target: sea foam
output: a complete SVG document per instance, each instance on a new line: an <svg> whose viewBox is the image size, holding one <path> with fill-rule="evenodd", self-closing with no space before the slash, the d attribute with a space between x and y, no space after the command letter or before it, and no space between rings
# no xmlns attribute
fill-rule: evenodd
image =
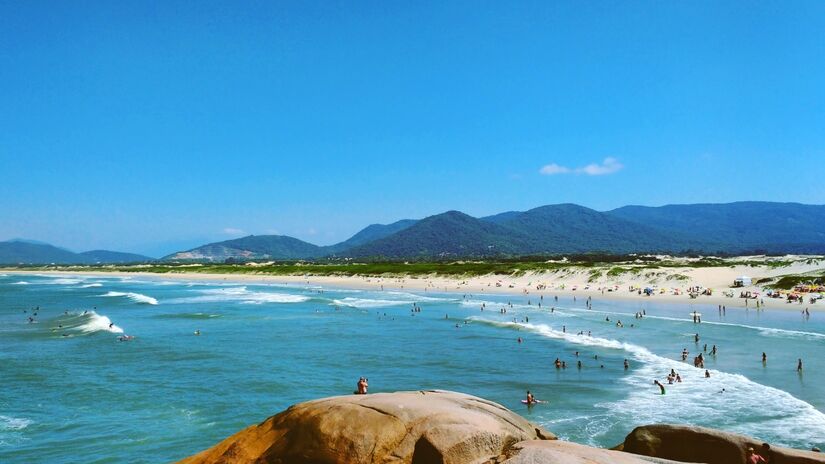
<svg viewBox="0 0 825 464"><path fill-rule="evenodd" d="M818 339L825 339L825 334L816 332L803 331L788 329L775 328L756 326L745 324L711 321L701 321L702 325L710 325L731 327L735 327L758 331L764 335L795 338ZM622 312L587 309L571 308L564 307L567 310L577 312L624 316L629 318L634 316L634 314ZM691 319L685 318L683 319L674 317L650 315L645 315L644 319L652 319L679 322L693 323Z"/></svg>
<svg viewBox="0 0 825 464"><path fill-rule="evenodd" d="M24 418L18 418L2 415L0 415L0 430L4 430L8 431L10 430L15 431L24 429L33 423L31 420Z"/></svg>

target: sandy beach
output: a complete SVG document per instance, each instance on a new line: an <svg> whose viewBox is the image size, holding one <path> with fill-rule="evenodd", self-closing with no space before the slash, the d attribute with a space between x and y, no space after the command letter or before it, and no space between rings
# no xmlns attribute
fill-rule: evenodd
<svg viewBox="0 0 825 464"><path fill-rule="evenodd" d="M793 274L813 273L825 271L825 262L793 256L788 258L794 263L787 266L753 265L741 265L705 267L665 267L629 272L611 276L608 271L615 266L608 264L591 267L570 266L547 272L525 274L516 276L500 275L487 275L474 277L430 276L361 276L279 275L257 274L251 268L248 273L218 274L195 272L172 272L164 273L142 272L33 271L8 269L2 272L19 274L117 276L196 281L295 285L392 291L443 292L478 295L483 294L506 294L526 300L536 300L543 296L574 296L593 299L653 301L664 303L723 305L730 307L755 307L757 300L739 297L744 291L759 295L758 299L765 309L800 310L808 307L812 311L821 311L825 304L822 299L812 304L807 297L803 303L788 303L785 298L768 298L766 288L756 285L732 288L734 279L747 275L755 283L761 279ZM691 298L689 288L700 288L698 296ZM650 296L638 290L646 288L654 289ZM701 294L704 289L709 289L711 294Z"/></svg>

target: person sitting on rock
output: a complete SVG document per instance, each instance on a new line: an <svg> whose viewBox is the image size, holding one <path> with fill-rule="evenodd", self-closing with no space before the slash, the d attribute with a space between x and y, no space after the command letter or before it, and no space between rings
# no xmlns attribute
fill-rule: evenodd
<svg viewBox="0 0 825 464"><path fill-rule="evenodd" d="M747 451L747 456L746 460L747 464L765 464L767 461L760 455L756 453L753 447L749 447Z"/></svg>
<svg viewBox="0 0 825 464"><path fill-rule="evenodd" d="M364 377L360 377L358 382L357 385L357 390L353 393L358 394L367 394L368 384L368 380Z"/></svg>

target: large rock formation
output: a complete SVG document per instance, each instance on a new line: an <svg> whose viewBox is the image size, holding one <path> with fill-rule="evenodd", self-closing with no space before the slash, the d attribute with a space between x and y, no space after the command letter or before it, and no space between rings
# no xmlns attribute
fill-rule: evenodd
<svg viewBox="0 0 825 464"><path fill-rule="evenodd" d="M487 461L506 454L513 445L524 440L555 439L553 435L533 425L514 413L495 403L464 394L442 391L419 391L334 397L298 404L256 425L239 432L213 447L182 461L187 464L226 463L292 463L296 464L371 463L474 463Z"/></svg>
<svg viewBox="0 0 825 464"><path fill-rule="evenodd" d="M556 440L554 436L495 403L464 394L442 391L418 391L334 397L299 404L235 434L209 449L183 460L184 464L250 463L303 464L672 464L676 463L745 464L745 452L749 446L759 449L762 443L747 437L699 427L655 425L636 428L619 447L622 451L600 449ZM825 464L825 455L772 446L770 464Z"/></svg>
<svg viewBox="0 0 825 464"><path fill-rule="evenodd" d="M622 446L623 451L636 454L686 462L697 462L711 464L728 464L745 463L747 448L752 447L761 454L768 454L761 451L762 442L745 436L699 427L660 424L637 427L627 436ZM820 464L825 463L825 454L772 446L770 453L770 464Z"/></svg>

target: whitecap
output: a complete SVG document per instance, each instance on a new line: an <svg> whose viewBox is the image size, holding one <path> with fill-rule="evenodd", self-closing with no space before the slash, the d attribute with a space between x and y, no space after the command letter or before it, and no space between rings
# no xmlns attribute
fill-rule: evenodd
<svg viewBox="0 0 825 464"><path fill-rule="evenodd" d="M21 430L27 427L33 423L30 419L22 418L18 418L2 415L0 415L0 430Z"/></svg>
<svg viewBox="0 0 825 464"><path fill-rule="evenodd" d="M89 288L102 287L102 283L91 283L89 284L85 284L80 286L80 288Z"/></svg>
<svg viewBox="0 0 825 464"><path fill-rule="evenodd" d="M126 297L136 303L141 304L157 305L158 303L157 299L143 294L131 292L121 292L112 291L100 296L107 297Z"/></svg>
<svg viewBox="0 0 825 464"><path fill-rule="evenodd" d="M412 305L414 301L387 300L381 299L373 299L361 298L347 297L342 299L333 299L332 304L340 306L346 306L356 308L372 308L392 306L403 305Z"/></svg>
<svg viewBox="0 0 825 464"><path fill-rule="evenodd" d="M297 303L309 300L308 296L271 292L251 291L246 286L198 290L201 296L179 298L168 302L173 303L208 303L231 302L239 302L243 304L285 303Z"/></svg>

